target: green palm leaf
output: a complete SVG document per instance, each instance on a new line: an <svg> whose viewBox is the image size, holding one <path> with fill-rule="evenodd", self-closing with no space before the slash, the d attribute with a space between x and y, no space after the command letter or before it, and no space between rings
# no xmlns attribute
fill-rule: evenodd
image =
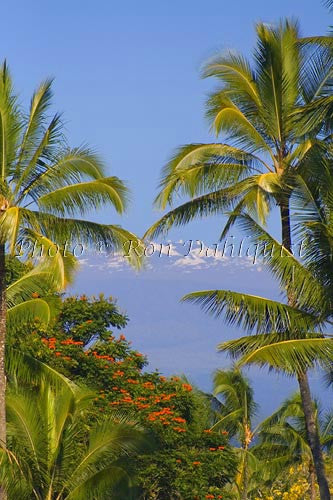
<svg viewBox="0 0 333 500"><path fill-rule="evenodd" d="M51 310L49 305L47 301L39 298L27 300L8 309L7 312L7 322L9 328L13 328L15 325L32 322L37 316L43 323L48 324L51 318Z"/></svg>
<svg viewBox="0 0 333 500"><path fill-rule="evenodd" d="M262 367L267 366L276 370L285 372L289 374L299 373L303 373L317 364L319 364L325 367L330 366L333 354L333 344L332 340L323 338L309 338L305 339L286 340L261 347L255 351L245 355L239 361L240 366L247 364L256 364Z"/></svg>
<svg viewBox="0 0 333 500"><path fill-rule="evenodd" d="M78 212L82 214L86 213L89 209L96 209L109 202L120 214L125 210L127 190L121 181L115 177L109 177L63 187L52 191L39 197L38 202L39 207L47 211L63 216L67 214L72 215Z"/></svg>
<svg viewBox="0 0 333 500"><path fill-rule="evenodd" d="M284 332L293 331L295 335L299 332L303 331L307 331L316 324L317 319L315 316L279 302L256 296L229 291L221 290L208 290L188 294L181 299L184 301L193 303L198 305L206 312L218 318L223 313L228 324L235 324L249 331L255 330L259 333L269 331Z"/></svg>

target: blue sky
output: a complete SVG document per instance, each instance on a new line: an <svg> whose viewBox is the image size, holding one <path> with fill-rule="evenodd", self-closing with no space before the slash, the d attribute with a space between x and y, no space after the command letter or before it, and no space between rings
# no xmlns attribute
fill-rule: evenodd
<svg viewBox="0 0 333 500"><path fill-rule="evenodd" d="M108 172L126 179L132 190L132 205L127 215L120 219L111 210L94 217L103 222L118 223L141 235L159 215L152 207L161 168L176 147L184 143L214 140L203 117L205 97L214 84L199 78L200 68L206 59L229 47L250 55L255 39L254 24L257 20L272 23L285 16L298 17L305 35L325 33L332 19L319 0L283 0L276 2L257 0L232 2L223 0L113 1L99 0L92 2L74 0L51 2L36 0L30 2L13 0L2 5L1 56L7 58L23 103L27 103L34 88L44 77L55 76L55 110L63 111L68 137L72 145L91 144L104 157ZM128 333L143 351L149 354L153 368L158 367L167 373L184 371L206 390L210 387L210 373L223 362L214 351L219 340L237 334L211 318L206 318L192 306L178 305L182 293L201 288L232 288L274 296L276 289L263 271L254 270L233 261L223 266L197 262L172 267L169 261L155 260L151 269L138 276L125 269L110 266L107 260L100 257L98 262L91 258L83 265L73 290L88 293L103 291L118 297L120 306L127 310L131 320ZM218 218L196 223L170 234L171 241L199 239L211 244L216 241L223 221ZM253 373L259 400L267 411L289 390L289 383L277 381L263 373Z"/></svg>

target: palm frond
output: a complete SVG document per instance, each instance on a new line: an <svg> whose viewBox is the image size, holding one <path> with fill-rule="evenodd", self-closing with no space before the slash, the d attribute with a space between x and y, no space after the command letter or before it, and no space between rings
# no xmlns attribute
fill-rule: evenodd
<svg viewBox="0 0 333 500"><path fill-rule="evenodd" d="M85 147L71 149L67 148L60 152L54 162L49 164L45 164L38 174L31 179L30 183L25 186L20 193L16 203L19 203L28 195L36 200L42 195L50 192L56 189L67 186L69 184L76 184L86 179L91 179L96 180L102 178L105 170L103 163L96 153Z"/></svg>
<svg viewBox="0 0 333 500"><path fill-rule="evenodd" d="M10 167L15 160L17 143L21 126L20 121L20 114L17 103L17 99L13 91L13 87L11 78L6 61L4 61L0 68L0 152L0 177L3 183L6 179L7 175L11 175Z"/></svg>
<svg viewBox="0 0 333 500"><path fill-rule="evenodd" d="M239 366L243 366L249 364L256 364L262 367L267 366L275 370L284 372L288 374L303 373L317 365L326 367L330 365L333 354L333 344L332 340L321 338L305 338L307 339L286 340L261 347L252 353L246 354L239 360Z"/></svg>
<svg viewBox="0 0 333 500"><path fill-rule="evenodd" d="M14 379L24 384L37 385L42 385L45 383L52 387L59 388L68 392L76 397L81 391L72 381L48 365L35 358L28 354L7 345L6 350L6 371L9 377Z"/></svg>
<svg viewBox="0 0 333 500"><path fill-rule="evenodd" d="M40 296L46 295L52 285L53 277L51 273L42 266L38 266L31 271L25 274L20 278L8 286L6 292L7 306L10 308L22 303L27 300L30 300L34 294L38 294Z"/></svg>
<svg viewBox="0 0 333 500"><path fill-rule="evenodd" d="M221 187L225 187L231 183L235 182L243 175L247 172L253 172L269 168L262 159L242 149L221 143L200 144L190 144L180 147L171 158L163 169L161 180L159 186L160 192L155 200L155 204L163 209L172 202L173 198L181 192L186 195L194 196L196 194L201 194L204 189L212 188L214 181Z"/></svg>
<svg viewBox="0 0 333 500"><path fill-rule="evenodd" d="M51 318L51 312L50 307L47 301L40 298L35 299L27 300L8 309L7 310L7 324L9 329L13 328L15 325L32 322L37 316L44 324L48 324Z"/></svg>
<svg viewBox="0 0 333 500"><path fill-rule="evenodd" d="M228 324L234 324L249 331L255 330L259 333L270 331L283 332L292 331L295 335L308 330L315 325L317 320L315 316L279 302L261 297L224 290L209 290L190 293L183 297L182 301L190 302L199 305L205 312L217 317L223 314Z"/></svg>
<svg viewBox="0 0 333 500"><path fill-rule="evenodd" d="M211 77L216 77L229 87L236 87L238 91L244 92L254 103L259 109L261 106L261 101L255 77L250 64L245 58L230 52L224 55L219 55L211 60L204 66L203 75L204 78Z"/></svg>
<svg viewBox="0 0 333 500"><path fill-rule="evenodd" d="M129 476L126 473L123 468L122 468L115 465L94 473L84 479L82 483L72 489L67 496L68 500L89 500L102 499L107 491L109 495L114 494L120 494L129 499L132 497L129 490L131 483Z"/></svg>
<svg viewBox="0 0 333 500"><path fill-rule="evenodd" d="M284 290L292 290L297 300L297 306L309 311L316 311L318 302L324 304L330 301L321 283L317 281L313 273L309 270L289 251L275 239L250 216L247 214L242 213L237 215L235 222L241 231L248 235L249 241L256 245L258 260L263 262L278 281Z"/></svg>
<svg viewBox="0 0 333 500"><path fill-rule="evenodd" d="M34 93L31 99L29 113L26 122L20 146L14 174L13 175L14 179L17 179L28 161L35 144L35 141L40 139L40 135L42 134L42 129L46 119L46 112L50 107L52 96L52 79L48 79L42 82Z"/></svg>
<svg viewBox="0 0 333 500"><path fill-rule="evenodd" d="M72 215L78 212L84 215L88 210L100 208L104 204L109 203L114 206L117 212L122 213L125 209L128 191L122 181L116 177L103 178L71 185L60 188L43 195L38 198L38 206L42 209L61 216Z"/></svg>

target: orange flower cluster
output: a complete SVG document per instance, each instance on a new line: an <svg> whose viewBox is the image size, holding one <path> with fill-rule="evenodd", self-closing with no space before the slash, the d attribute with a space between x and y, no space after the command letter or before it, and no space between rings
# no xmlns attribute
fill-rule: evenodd
<svg viewBox="0 0 333 500"><path fill-rule="evenodd" d="M106 363L99 366L111 369L110 378L117 379L114 386L109 390L99 396L96 400L102 405L103 399L110 406L130 405L140 411L143 411L143 417L150 422L155 422L161 425L169 427L172 432L181 433L185 433L187 429L186 427L187 421L177 412L178 405L173 406L169 403L173 399L177 402L179 397L183 397L184 391L188 392L192 391L192 385L183 382L179 377L172 377L171 379L161 376L151 379L137 373L136 361L135 357L140 358L144 355L139 352L132 352L132 355L118 361L112 356L99 353L98 350L92 351L82 351L83 342L79 341L74 341L72 337L58 342L63 346L76 346L81 347L80 351L82 355L91 356L95 359L104 360ZM70 361L72 358L61 353L61 349L56 351L57 339L53 337L49 339L43 339L43 342L51 348L56 350L55 356L62 358L66 361ZM118 341L126 341L125 335L121 334ZM114 336L109 336L109 342L115 342ZM88 319L85 323L89 324L93 321ZM131 363L136 363L132 367Z"/></svg>
<svg viewBox="0 0 333 500"><path fill-rule="evenodd" d="M165 407L158 411L151 412L147 417L148 421L153 422L157 421L161 423L162 425L166 426L171 425L171 422L176 422L186 424L186 420L180 417L173 417L171 416L175 413L174 412L170 407ZM181 433L186 432L186 431L185 427L175 426L171 428L176 432Z"/></svg>
<svg viewBox="0 0 333 500"><path fill-rule="evenodd" d="M176 396L177 396L177 393L165 394L163 393L161 396L161 401L169 401Z"/></svg>
<svg viewBox="0 0 333 500"><path fill-rule="evenodd" d="M52 350L55 349L56 339L57 338L53 337L49 339L45 338L42 338L41 340L48 348Z"/></svg>
<svg viewBox="0 0 333 500"><path fill-rule="evenodd" d="M153 412L148 415L148 420L151 421L156 421L157 419L161 421L166 421L167 416L169 416L173 414L173 411L168 407L164 408L162 410Z"/></svg>
<svg viewBox="0 0 333 500"><path fill-rule="evenodd" d="M60 344L65 345L81 345L85 344L81 341L74 341L74 340L70 338L71 339L64 340L60 342Z"/></svg>
<svg viewBox="0 0 333 500"><path fill-rule="evenodd" d="M110 356L106 355L100 355L96 352L98 351L93 351L92 354L94 358L98 359L102 359L112 362L114 362L114 358Z"/></svg>
<svg viewBox="0 0 333 500"><path fill-rule="evenodd" d="M177 427L173 427L173 431L174 430L179 433L186 432L186 429L185 428Z"/></svg>
<svg viewBox="0 0 333 500"><path fill-rule="evenodd" d="M137 385L135 384L139 384L139 381L134 379L127 379L127 383Z"/></svg>
<svg viewBox="0 0 333 500"><path fill-rule="evenodd" d="M151 389L151 390L155 389L155 385L151 382L149 381L144 383L143 382L142 386L147 389Z"/></svg>
<svg viewBox="0 0 333 500"><path fill-rule="evenodd" d="M145 409L150 408L151 405L148 403L143 403L135 402L136 405L138 409Z"/></svg>
<svg viewBox="0 0 333 500"><path fill-rule="evenodd" d="M180 423L186 423L186 420L183 418L179 417L175 417L174 416L173 421Z"/></svg>

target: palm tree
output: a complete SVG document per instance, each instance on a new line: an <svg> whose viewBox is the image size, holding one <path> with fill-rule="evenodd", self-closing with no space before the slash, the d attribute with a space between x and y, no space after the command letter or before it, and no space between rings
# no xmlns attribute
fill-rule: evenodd
<svg viewBox="0 0 333 500"><path fill-rule="evenodd" d="M19 324L32 322L37 316L46 326L55 315L60 303L60 298L52 292L51 284L54 284L54 275L51 268L46 268L44 264L36 266L29 271L20 276L19 278L7 285L6 292L6 312L7 328L14 327Z"/></svg>
<svg viewBox="0 0 333 500"><path fill-rule="evenodd" d="M217 57L205 67L204 76L216 76L222 85L209 99L207 114L217 135L225 132L227 136L227 143L192 144L181 147L164 169L156 202L162 208L172 204L177 195L189 196L190 200L168 212L147 231L145 237L153 237L175 226L186 224L195 218L225 213L229 208L233 210L222 233L222 239L242 210L257 217L264 223L272 205L278 206L280 212L283 247L290 253L292 246L290 211L290 199L294 189L311 171L313 162L321 162L329 153L331 138L330 132L331 100L332 52L323 47L310 48L299 43L299 30L295 23L285 20L276 28L261 23L257 25L258 42L253 66L245 57L231 53ZM306 373L299 373L298 380L307 403L311 406L309 386ZM324 474L318 470L323 498L329 498L328 486ZM288 303L292 308L294 299L289 282Z"/></svg>
<svg viewBox="0 0 333 500"><path fill-rule="evenodd" d="M329 137L324 137L330 132L325 127L324 114L330 102L333 61L331 52L321 48L313 49L299 45L299 30L296 23L286 20L277 27L269 27L261 22L257 26L257 46L254 56L254 64L234 51L218 56L206 65L203 73L204 77L216 77L221 85L210 97L207 104L207 115L217 136L225 133L227 142L204 144L189 144L179 148L163 170L160 185L160 191L154 203L162 209L172 205L179 196L189 197L189 201L172 209L152 226L146 233L146 237L154 237L174 226L184 225L197 217L222 214L231 208L246 208L248 213L257 215L261 222L265 221L272 204L279 207L283 224L283 242L286 248L290 248L289 219L289 195L297 177L303 174L305 160L321 147L325 151ZM223 236L232 223L232 217L223 231Z"/></svg>
<svg viewBox="0 0 333 500"><path fill-rule="evenodd" d="M247 231L257 243L265 243L262 258L273 274L280 282L282 288L295 297L293 305L246 294L222 290L215 290L196 292L188 295L184 299L200 304L205 311L218 316L223 313L230 324L236 324L251 332L254 331L258 334L222 343L219 348L240 359L239 366L252 363L268 366L297 376L299 384L308 438L322 498L329 498L325 492L326 479L318 430L306 373L319 361L327 367L331 362L333 351L333 344L329 336L322 334L323 327L332 320L333 278L332 266L333 250L333 235L332 231L333 209L332 191L333 185L332 164L328 162L314 167L313 179L309 178L307 184L302 183L293 197L293 205L303 208L294 216L298 223L295 229L295 241L301 241L306 235L311 243L304 246L303 264L300 263L292 253L288 251L247 214L237 214L237 222L243 231Z"/></svg>
<svg viewBox="0 0 333 500"><path fill-rule="evenodd" d="M302 401L299 392L295 394L283 401L279 408L259 425L258 430L258 441L252 452L262 461L262 470L269 479L270 482L274 481L278 475L288 467L293 466L297 463L307 462L309 469L309 474L310 494L311 500L316 500L316 480L311 450L309 446L306 431L306 427L302 405ZM318 406L316 403L316 417L318 428L320 427Z"/></svg>
<svg viewBox="0 0 333 500"><path fill-rule="evenodd" d="M93 397L72 384L58 378L57 385L47 382L33 386L33 391L25 387L23 391L15 384L9 384L7 399L8 431L7 447L2 447L0 478L9 498L63 500L104 499L123 494L122 498L129 498L129 489L131 481L126 458L140 449L144 442L144 435L138 425L123 415L115 415L102 419L91 425L87 425L89 403Z"/></svg>
<svg viewBox="0 0 333 500"><path fill-rule="evenodd" d="M246 500L248 496L249 470L249 462L256 462L254 455L250 452L249 447L252 441L254 434L252 427L252 419L255 413L256 407L253 397L253 391L248 380L240 370L234 369L228 370L217 370L214 377L214 395L222 399L222 403L216 415L217 420L211 428L211 430L221 428L227 430L230 438L236 438L240 444L240 448L236 448L240 459L240 468L236 480L236 485L237 491L241 500Z"/></svg>
<svg viewBox="0 0 333 500"><path fill-rule="evenodd" d="M136 238L133 234L116 225L99 224L74 217L77 213L83 216L91 210L110 205L120 214L125 210L128 192L122 181L116 177L105 177L103 164L97 155L87 147L71 148L67 145L63 136L61 119L58 113L49 119L47 114L50 107L52 94L50 80L43 82L32 96L29 111L27 115L19 106L7 65L3 63L0 69L0 442L6 441L5 409L5 377L4 365L6 329L6 314L5 253L15 254L18 245L26 250L30 242L31 246L27 252L29 259L43 252L44 265L54 274L54 280L60 290L70 280L75 264L75 260L69 250L71 244L76 243L86 244L99 243L110 249L121 250L125 243ZM138 261L137 255L132 254L132 261Z"/></svg>

